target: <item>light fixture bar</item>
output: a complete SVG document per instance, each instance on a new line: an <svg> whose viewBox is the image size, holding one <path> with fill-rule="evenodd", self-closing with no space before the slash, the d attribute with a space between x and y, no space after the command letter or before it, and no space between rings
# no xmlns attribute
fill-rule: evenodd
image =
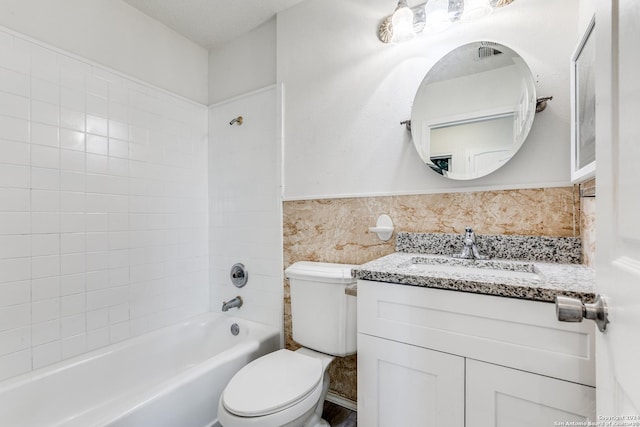
<svg viewBox="0 0 640 427"><path fill-rule="evenodd" d="M386 17L379 26L378 33L379 39L385 43L393 43L405 41L410 39L426 30L426 25L428 18L425 8L428 2L432 4L437 1L444 3L435 7L445 6L449 22L455 22L465 19L465 7L482 0L429 0L413 7L408 7L405 0L400 0L393 14ZM411 34L405 25L400 29L394 27L394 15L397 19L400 10L406 20L408 13L404 9L410 10L413 14L413 34ZM487 8L499 8L510 4L515 0L484 0Z"/></svg>

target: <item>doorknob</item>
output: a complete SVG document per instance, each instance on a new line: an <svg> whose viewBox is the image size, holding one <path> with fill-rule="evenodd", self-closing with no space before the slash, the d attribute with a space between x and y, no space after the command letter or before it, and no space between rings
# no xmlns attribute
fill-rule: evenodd
<svg viewBox="0 0 640 427"><path fill-rule="evenodd" d="M603 298L598 294L593 303L584 304L580 299L560 296L556 296L556 316L559 321L570 322L581 322L584 318L594 320L601 332L606 332L608 322L608 313L606 304Z"/></svg>

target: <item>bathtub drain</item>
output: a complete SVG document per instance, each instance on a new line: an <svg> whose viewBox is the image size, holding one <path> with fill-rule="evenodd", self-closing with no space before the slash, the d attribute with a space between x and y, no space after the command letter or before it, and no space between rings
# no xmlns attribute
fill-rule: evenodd
<svg viewBox="0 0 640 427"><path fill-rule="evenodd" d="M232 324L230 329L232 334L232 335L237 336L239 333L240 329L238 324L237 323L233 323L235 324Z"/></svg>

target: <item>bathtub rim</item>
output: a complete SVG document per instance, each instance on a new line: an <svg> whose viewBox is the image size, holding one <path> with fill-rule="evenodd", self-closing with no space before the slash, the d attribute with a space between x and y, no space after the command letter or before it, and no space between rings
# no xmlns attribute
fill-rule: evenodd
<svg viewBox="0 0 640 427"><path fill-rule="evenodd" d="M170 330L188 326L188 325L206 322L207 323L213 322L217 319L224 319L228 322L243 324L243 323L250 324L256 327L264 333L264 338L268 338L273 334L280 336L279 331L271 326L251 320L245 319L216 312L205 312L187 318L151 331L102 347L32 370L4 380L0 381L0 396L4 393L21 386L40 379L74 367L84 363L104 357L119 350L124 349L154 338L165 333Z"/></svg>

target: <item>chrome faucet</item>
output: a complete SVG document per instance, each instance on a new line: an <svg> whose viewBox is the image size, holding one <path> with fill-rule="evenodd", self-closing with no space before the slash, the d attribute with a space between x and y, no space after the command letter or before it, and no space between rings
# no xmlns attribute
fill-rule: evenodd
<svg viewBox="0 0 640 427"><path fill-rule="evenodd" d="M470 227L466 227L465 230L464 241L464 245L462 250L458 255L458 253L451 255L456 258L470 259L474 259L483 260L488 259L488 256L482 255L479 252L475 241L476 237L474 232Z"/></svg>
<svg viewBox="0 0 640 427"><path fill-rule="evenodd" d="M230 308L239 308L242 306L243 302L242 297L238 296L226 302L223 302L222 306L222 310L223 312L227 312Z"/></svg>

